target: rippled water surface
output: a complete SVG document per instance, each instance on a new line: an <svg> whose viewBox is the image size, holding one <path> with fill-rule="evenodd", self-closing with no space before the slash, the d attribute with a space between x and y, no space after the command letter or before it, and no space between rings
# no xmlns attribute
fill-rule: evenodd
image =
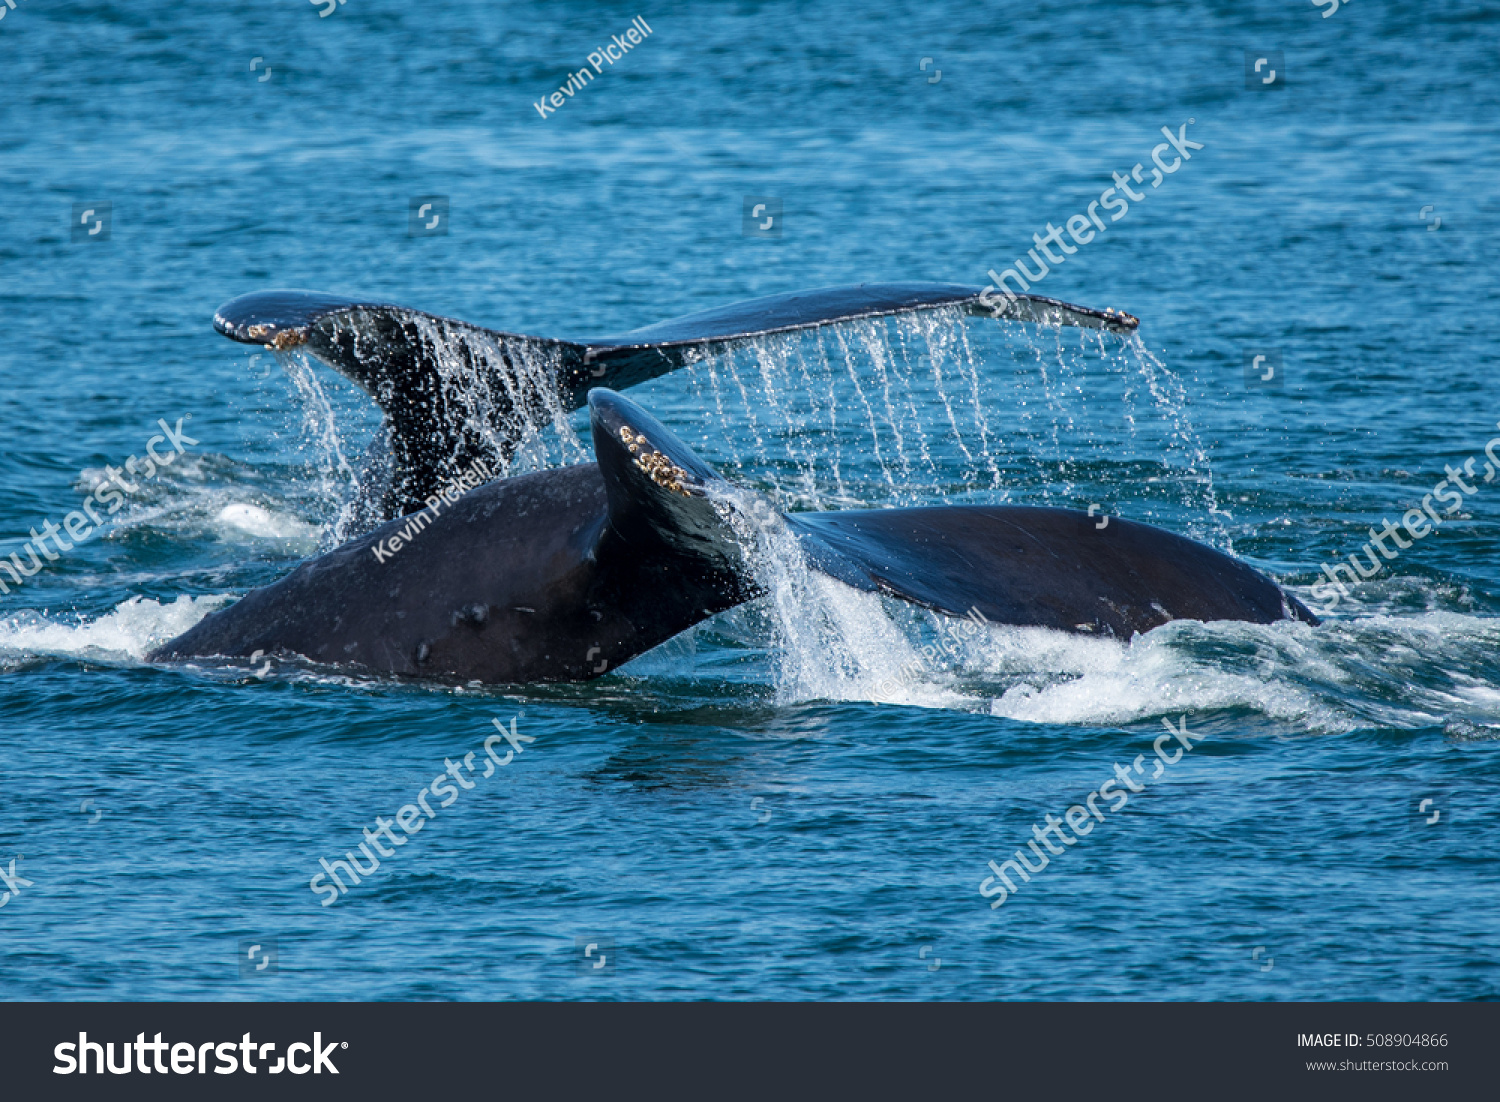
<svg viewBox="0 0 1500 1102"><path fill-rule="evenodd" d="M0 556L18 553L169 422L196 442L139 483L111 525L0 595L0 868L28 880L0 906L0 997L18 999L944 998L1467 999L1499 996L1500 483L1484 449L1500 436L1493 252L1500 223L1500 5L1320 4L730 5L395 3L205 5L24 0L0 22L0 307ZM756 295L868 280L984 282L1142 161L1146 198L1037 284L1038 293L1141 317L1135 338L931 313L761 340L629 391L735 484L791 511L948 503L1052 504L1155 523L1235 553L1327 613L1321 625L1174 622L1128 643L944 618L813 575L777 522L744 522L765 598L715 618L590 684L499 689L416 685L290 662L158 669L146 652L336 540L377 414L356 388L318 364L226 342L209 324L218 304L252 289L304 287L386 300L515 332L576 336L615 332ZM308 880L511 719L531 741L328 908ZM1042 826L1115 777L1117 764L1142 789L993 910L980 885ZM1321 577L1456 473L1474 492L1331 607ZM640 13L654 33L545 118L532 107ZM549 410L516 462L518 471L588 459L587 422ZM1204 148L1152 189L1150 150L1182 126ZM412 197L449 199L449 235L407 236ZM782 201L782 237L746 236L746 198ZM1284 85L1251 87L1245 53L1280 52ZM239 943L273 940L279 967L241 977ZM1190 732L1191 750L1152 777L1165 722ZM611 968L578 968L588 942L613 947ZM109 221L91 238L70 228L84 208Z"/></svg>

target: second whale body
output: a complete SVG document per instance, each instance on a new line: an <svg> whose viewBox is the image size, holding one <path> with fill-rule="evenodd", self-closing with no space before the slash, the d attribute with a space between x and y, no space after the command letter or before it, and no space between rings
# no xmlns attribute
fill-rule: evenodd
<svg viewBox="0 0 1500 1102"><path fill-rule="evenodd" d="M394 521L311 561L208 618L150 655L152 662L294 654L320 664L409 677L504 683L584 681L600 676L712 615L762 594L738 521L784 525L798 542L808 567L847 584L951 615L977 612L996 624L1040 627L1125 639L1175 619L1318 622L1303 605L1258 571L1212 548L1152 526L1113 518L1102 530L1093 516L1074 510L1008 506L947 506L781 515L764 498L734 489L646 410L609 389L597 388L587 396L596 462L490 482L466 493L391 553L391 536L411 529L410 518Z"/></svg>

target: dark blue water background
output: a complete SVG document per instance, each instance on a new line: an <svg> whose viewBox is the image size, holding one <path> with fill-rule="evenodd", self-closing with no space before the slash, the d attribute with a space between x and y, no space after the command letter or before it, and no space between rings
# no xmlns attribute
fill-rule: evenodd
<svg viewBox="0 0 1500 1102"><path fill-rule="evenodd" d="M807 577L769 551L760 567L773 597L720 617L590 685L500 690L416 686L305 668L158 669L145 651L318 549L374 421L365 399L332 374L226 342L209 327L214 308L237 293L282 285L363 294L524 333L601 334L761 294L873 279L981 282L1095 197L1180 125L1206 147L1036 289L1141 317L1140 342L937 315L761 344L631 392L733 478L799 508L967 501L1052 502L1152 521L1230 549L1308 598L1320 566L1351 552L1498 436L1495 242L1500 213L1500 5L1358 2L1325 17L1313 2L955 4L485 4L350 0L327 18L302 0L237 5L22 1L0 21L0 552L77 507L102 468L139 454L163 417L200 441L132 498L116 524L0 599L0 861L33 882L0 908L0 997L15 999L949 998L1460 999L1497 996L1500 868L1500 483L1480 484L1448 522L1356 588L1322 627L1173 624L1127 644L1007 628L978 633ZM308 890L310 876L512 716L532 741L333 907ZM998 860L1151 746L1169 718L1206 741L995 911L978 888ZM639 13L654 34L544 119L532 107ZM411 197L447 196L451 233L408 237ZM746 196L783 202L780 240L744 236ZM72 240L73 203L110 204L109 239ZM548 430L529 462L584 460L588 441ZM1247 88L1245 52L1282 51L1282 85ZM240 978L239 943L275 939L279 969ZM1281 387L1248 386L1244 357L1279 350ZM612 966L580 976L576 939L612 946Z"/></svg>

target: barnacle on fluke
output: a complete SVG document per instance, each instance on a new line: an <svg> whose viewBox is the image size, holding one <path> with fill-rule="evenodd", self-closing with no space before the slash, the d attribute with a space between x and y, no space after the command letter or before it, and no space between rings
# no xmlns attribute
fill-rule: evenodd
<svg viewBox="0 0 1500 1102"><path fill-rule="evenodd" d="M636 455L638 448L647 444L647 438L627 425L622 425L619 431L620 438L626 443L631 454L636 456L633 463L657 485L686 497L692 497L691 491L682 484L690 478L687 471L676 465L663 453L659 451Z"/></svg>

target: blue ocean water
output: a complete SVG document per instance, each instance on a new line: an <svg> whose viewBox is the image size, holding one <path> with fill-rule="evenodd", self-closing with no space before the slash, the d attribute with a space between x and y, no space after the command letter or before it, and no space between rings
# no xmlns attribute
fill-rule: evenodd
<svg viewBox="0 0 1500 1102"><path fill-rule="evenodd" d="M111 526L0 597L0 869L24 881L0 909L0 996L9 999L1475 999L1499 995L1500 486L1482 479L1500 415L1494 396L1500 5L1312 2L971 5L515 3L269 2L246 6L21 0L0 19L0 306L0 552L10 555L179 417L194 443L132 495ZM298 666L157 669L147 650L326 545L354 462L376 423L366 400L328 370L227 342L209 324L217 305L252 289L301 287L371 296L520 333L603 334L762 294L865 280L984 282L1141 163L1143 200L1039 282L1037 293L1140 316L1138 340L933 314L757 344L630 391L733 479L796 509L965 501L1059 504L1152 522L1231 550L1311 602L1320 576L1456 471L1474 486L1441 526L1353 587L1321 626L1174 623L1127 643L955 623L808 577L768 549L760 568L770 593L587 685L496 689L416 685ZM330 907L308 880L511 719L533 740ZM1203 740L994 910L979 889L990 870L1164 736L1163 719ZM653 33L545 117L533 107L639 14ZM588 458L578 418L535 441L533 466ZM1152 189L1150 151L1181 127L1204 147ZM446 197L449 233L409 237L412 198ZM754 237L746 200L781 202L781 237ZM243 944L274 946L276 968L241 968Z"/></svg>

